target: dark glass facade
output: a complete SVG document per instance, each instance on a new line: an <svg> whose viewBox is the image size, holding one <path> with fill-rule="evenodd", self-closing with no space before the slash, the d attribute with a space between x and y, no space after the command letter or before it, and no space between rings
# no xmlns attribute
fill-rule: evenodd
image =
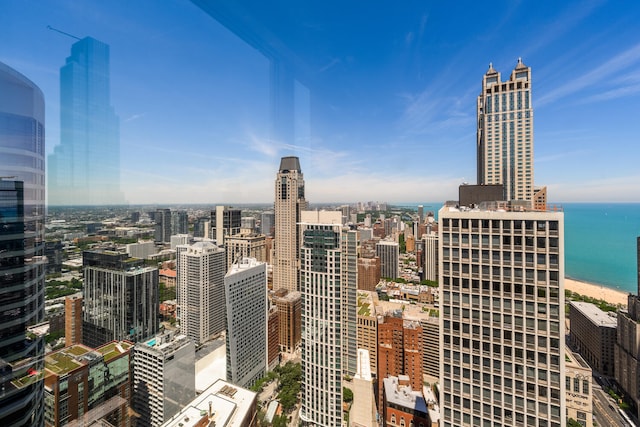
<svg viewBox="0 0 640 427"><path fill-rule="evenodd" d="M26 327L43 321L44 315L44 287L45 275L44 238L44 205L45 197L44 160L44 98L39 88L24 76L0 62L0 178L0 197L0 425L39 426L43 424L43 384L42 380L44 347L43 339L27 332Z"/></svg>

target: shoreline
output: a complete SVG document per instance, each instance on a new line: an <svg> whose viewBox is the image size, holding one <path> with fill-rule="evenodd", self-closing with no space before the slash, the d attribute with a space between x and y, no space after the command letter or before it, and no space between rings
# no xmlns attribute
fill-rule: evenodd
<svg viewBox="0 0 640 427"><path fill-rule="evenodd" d="M575 279L565 276L565 289L579 294L585 296L593 298L600 299L612 304L620 304L626 307L627 305L629 292L613 289L606 286Z"/></svg>

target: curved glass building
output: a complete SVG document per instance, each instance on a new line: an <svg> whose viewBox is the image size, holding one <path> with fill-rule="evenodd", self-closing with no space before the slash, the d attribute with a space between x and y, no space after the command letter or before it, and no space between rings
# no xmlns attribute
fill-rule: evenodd
<svg viewBox="0 0 640 427"><path fill-rule="evenodd" d="M0 62L0 425L25 426L43 426L43 374L44 344L43 339L27 332L27 327L42 321L44 317L44 288L45 282L44 233L45 171L44 98L42 92L34 83L10 67Z"/></svg>

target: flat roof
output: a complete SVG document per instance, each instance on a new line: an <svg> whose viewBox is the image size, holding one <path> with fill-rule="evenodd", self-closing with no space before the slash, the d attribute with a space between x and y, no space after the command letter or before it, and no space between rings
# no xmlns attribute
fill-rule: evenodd
<svg viewBox="0 0 640 427"><path fill-rule="evenodd" d="M424 398L420 391L413 391L410 386L399 386L398 381L398 377L389 377L383 379L384 385L384 391L387 402L391 403L410 409L422 412L426 414L429 412Z"/></svg>
<svg viewBox="0 0 640 427"><path fill-rule="evenodd" d="M169 420L162 425L164 427L194 427L200 424L204 420L211 422L215 422L216 427L224 427L241 426L240 422L244 419L246 414L251 410L257 398L257 394L248 390L219 379Z"/></svg>
<svg viewBox="0 0 640 427"><path fill-rule="evenodd" d="M602 311L599 307L591 303L579 301L570 301L569 304L578 311L592 323L597 326L613 328L617 328L617 317L615 313Z"/></svg>

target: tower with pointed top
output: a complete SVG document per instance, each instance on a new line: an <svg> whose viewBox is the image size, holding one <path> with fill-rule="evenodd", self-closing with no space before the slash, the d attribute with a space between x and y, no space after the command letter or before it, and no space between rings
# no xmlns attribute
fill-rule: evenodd
<svg viewBox="0 0 640 427"><path fill-rule="evenodd" d="M491 63L482 81L482 89L477 101L477 184L501 184L504 188L504 201L532 201L534 193L533 152L533 111L531 103L531 68L526 66L520 57L508 81L502 82L500 73L495 70Z"/></svg>
<svg viewBox="0 0 640 427"><path fill-rule="evenodd" d="M301 211L306 209L307 205L304 190L304 180L298 157L282 157L275 184L275 201L274 205L275 219L275 246L273 272L273 290L285 289L289 291L299 291L298 275L299 267L299 251L300 247L298 227Z"/></svg>

